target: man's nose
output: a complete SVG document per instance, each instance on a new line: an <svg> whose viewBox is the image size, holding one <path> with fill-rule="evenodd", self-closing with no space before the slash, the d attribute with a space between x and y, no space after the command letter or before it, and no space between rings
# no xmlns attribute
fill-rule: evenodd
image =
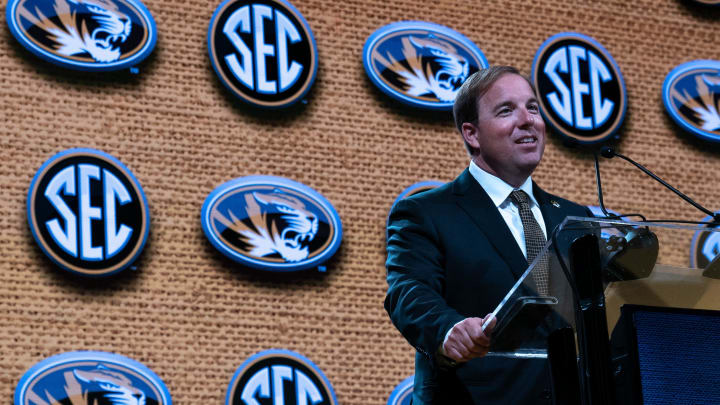
<svg viewBox="0 0 720 405"><path fill-rule="evenodd" d="M519 119L521 120L520 125L520 126L525 127L530 127L534 125L536 120L538 119L535 114L526 109L521 109Z"/></svg>

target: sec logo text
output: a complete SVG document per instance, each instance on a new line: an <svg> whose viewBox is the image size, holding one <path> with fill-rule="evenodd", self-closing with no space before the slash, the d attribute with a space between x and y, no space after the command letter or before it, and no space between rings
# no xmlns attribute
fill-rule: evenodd
<svg viewBox="0 0 720 405"><path fill-rule="evenodd" d="M90 149L70 149L52 157L42 165L32 181L27 200L27 211L29 226L36 241L45 254L63 269L85 276L105 276L119 272L131 264L142 251L149 232L149 209L144 193L138 181L120 161L103 152Z"/></svg>

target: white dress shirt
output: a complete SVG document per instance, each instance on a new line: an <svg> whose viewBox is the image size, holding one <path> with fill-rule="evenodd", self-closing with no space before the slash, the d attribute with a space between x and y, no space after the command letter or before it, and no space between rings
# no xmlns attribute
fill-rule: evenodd
<svg viewBox="0 0 720 405"><path fill-rule="evenodd" d="M524 236L524 230L519 213L519 209L509 198L510 193L516 189L499 178L483 170L471 161L469 168L469 172L482 187L489 196L499 211L501 215L507 224L512 234L527 259L527 251ZM534 196L532 188L532 181L529 176L524 183L517 189L522 190L529 196L531 208L531 211L547 239L547 233L544 220L537 201ZM454 325L446 334L440 352L444 354L444 346L448 339L452 331L461 321Z"/></svg>
<svg viewBox="0 0 720 405"><path fill-rule="evenodd" d="M469 168L470 173L483 188L498 209L523 253L527 259L527 252L524 235L524 230L519 213L519 209L509 198L510 193L516 189L499 178L483 170L471 161ZM529 196L530 202L531 210L535 218L547 239L547 232L543 217L536 199L533 194L532 185L532 181L529 176L524 183L517 189L523 191Z"/></svg>

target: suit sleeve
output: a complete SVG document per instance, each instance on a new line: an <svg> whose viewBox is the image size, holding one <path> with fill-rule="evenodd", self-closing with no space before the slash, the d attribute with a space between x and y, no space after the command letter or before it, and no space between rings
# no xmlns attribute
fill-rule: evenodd
<svg viewBox="0 0 720 405"><path fill-rule="evenodd" d="M432 361L435 353L442 343L447 332L454 324L465 318L452 308L448 306L443 297L445 285L444 253L433 221L414 199L406 199L398 202L390 214L387 231L387 281L389 286L385 302L385 308L393 323L412 346Z"/></svg>

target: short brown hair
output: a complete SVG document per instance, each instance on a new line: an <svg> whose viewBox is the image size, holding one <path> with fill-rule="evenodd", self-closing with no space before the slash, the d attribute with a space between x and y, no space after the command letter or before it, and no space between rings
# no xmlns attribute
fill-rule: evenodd
<svg viewBox="0 0 720 405"><path fill-rule="evenodd" d="M466 122L477 124L478 114L478 101L500 77L506 74L516 74L526 79L534 92L534 85L514 67L510 66L492 66L488 68L480 70L467 78L459 90L454 103L453 112L455 124L459 132L462 134L462 125ZM464 140L467 151L472 154L472 148Z"/></svg>

